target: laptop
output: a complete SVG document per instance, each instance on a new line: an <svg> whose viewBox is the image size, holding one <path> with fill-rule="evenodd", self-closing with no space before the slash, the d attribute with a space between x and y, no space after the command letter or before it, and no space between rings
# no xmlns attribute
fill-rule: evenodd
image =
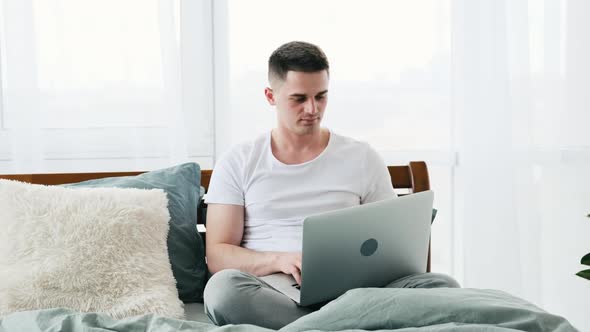
<svg viewBox="0 0 590 332"><path fill-rule="evenodd" d="M260 278L280 292L288 296L300 306L307 306L331 300L351 289L367 287L382 287L399 278L413 274L426 272L433 201L434 195L432 190L310 216L304 219L303 230L301 285L298 285L292 275L277 273Z"/></svg>

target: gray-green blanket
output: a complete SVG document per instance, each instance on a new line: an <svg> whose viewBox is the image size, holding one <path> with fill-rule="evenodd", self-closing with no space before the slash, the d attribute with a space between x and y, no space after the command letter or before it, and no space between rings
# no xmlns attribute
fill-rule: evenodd
<svg viewBox="0 0 590 332"><path fill-rule="evenodd" d="M376 331L434 331L438 332L457 331L547 331L569 332L577 330L562 317L550 314L525 301L500 291L472 289L392 289L366 288L352 290L328 304L318 311L301 318L285 327L280 331L291 332L316 330L321 331L367 330ZM219 327L202 323L172 319L154 315L143 315L120 320L115 320L103 314L91 313L80 313L67 309L46 309L42 310L13 313L0 320L0 331L183 331L270 331L253 325L235 325Z"/></svg>

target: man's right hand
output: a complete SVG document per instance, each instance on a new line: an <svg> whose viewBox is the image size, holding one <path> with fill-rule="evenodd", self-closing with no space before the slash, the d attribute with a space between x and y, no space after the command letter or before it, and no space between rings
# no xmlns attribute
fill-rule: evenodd
<svg viewBox="0 0 590 332"><path fill-rule="evenodd" d="M298 252L259 252L244 248L240 246L242 240L244 223L244 207L239 205L217 204L209 204L207 211L207 235L206 239L208 267L212 274L224 269L233 268L258 276L262 276L278 272L293 275L297 283L301 283L302 254Z"/></svg>
<svg viewBox="0 0 590 332"><path fill-rule="evenodd" d="M292 275L296 279L297 284L301 285L301 274L302 254L299 252L295 253L279 253L278 258L277 256L278 262L277 260L278 267L280 271L286 274Z"/></svg>

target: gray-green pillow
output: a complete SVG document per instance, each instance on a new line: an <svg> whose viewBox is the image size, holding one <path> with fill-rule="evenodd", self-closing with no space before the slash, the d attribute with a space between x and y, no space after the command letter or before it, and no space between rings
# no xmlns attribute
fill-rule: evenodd
<svg viewBox="0 0 590 332"><path fill-rule="evenodd" d="M171 216L169 232L167 242L169 257L173 274L176 280L179 297L183 302L202 302L202 295L206 281L207 271L204 254L204 246L203 241L196 228L198 203L200 199L200 166L195 163L186 163L173 167L149 172L136 176L104 178L66 185L70 187L112 187L150 189L157 188L162 189L167 193L168 201L168 208Z"/></svg>

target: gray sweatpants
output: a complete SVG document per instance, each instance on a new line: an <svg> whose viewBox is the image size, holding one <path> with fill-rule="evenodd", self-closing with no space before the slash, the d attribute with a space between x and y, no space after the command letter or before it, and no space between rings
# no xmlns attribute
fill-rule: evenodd
<svg viewBox="0 0 590 332"><path fill-rule="evenodd" d="M216 325L237 324L251 324L273 329L279 329L305 315L319 309L321 305L306 307L299 306L288 297L277 291L262 280L253 275L233 269L227 269L214 274L208 282L204 291L205 312ZM396 280L384 287L389 288L420 288L461 287L452 277L442 274L428 273L409 276Z"/></svg>

